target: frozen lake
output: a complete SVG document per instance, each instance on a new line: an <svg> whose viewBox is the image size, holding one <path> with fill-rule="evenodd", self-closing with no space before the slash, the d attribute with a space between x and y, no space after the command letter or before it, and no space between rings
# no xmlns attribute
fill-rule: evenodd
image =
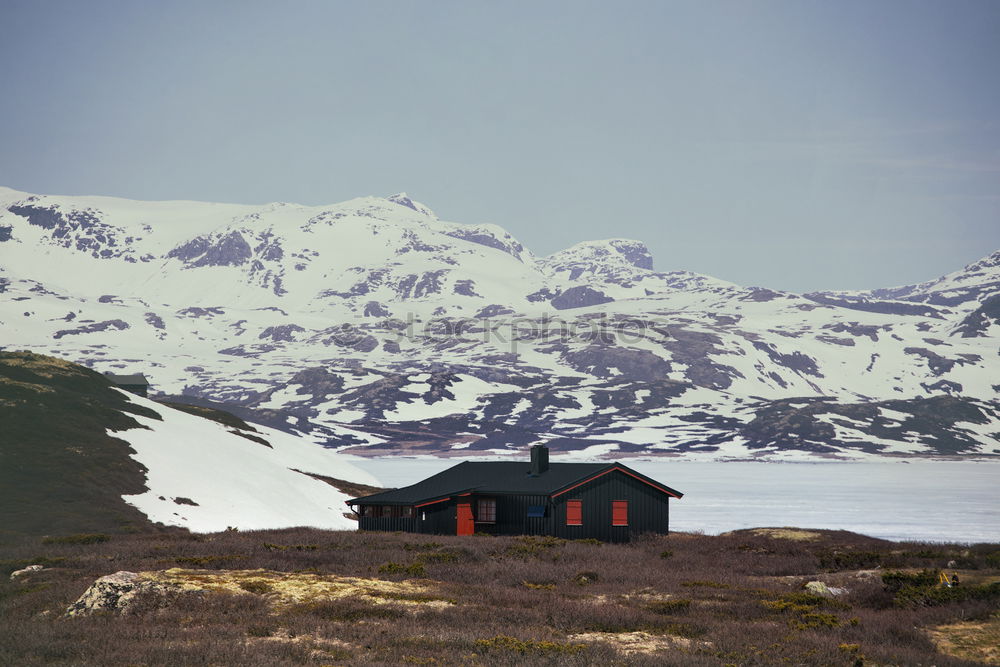
<svg viewBox="0 0 1000 667"><path fill-rule="evenodd" d="M962 542L1000 542L1000 463L953 462L764 463L649 461L625 461L625 464L686 494L680 501L671 501L671 529L715 534L741 528L772 526L841 529L893 540L920 540ZM390 487L406 486L460 462L455 460L397 458L352 459L352 463L364 469Z"/></svg>

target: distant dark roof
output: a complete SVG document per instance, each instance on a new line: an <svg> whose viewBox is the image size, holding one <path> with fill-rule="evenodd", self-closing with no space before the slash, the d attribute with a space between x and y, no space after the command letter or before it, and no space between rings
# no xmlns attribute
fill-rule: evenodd
<svg viewBox="0 0 1000 667"><path fill-rule="evenodd" d="M117 385L149 385L148 381L142 373L136 374L121 375L110 373L104 373L104 375L108 380Z"/></svg>
<svg viewBox="0 0 1000 667"><path fill-rule="evenodd" d="M679 498L682 494L618 463L550 463L547 471L536 476L530 475L530 462L471 462L467 460L410 486L354 499L348 503L363 501L367 504L389 504L412 505L465 492L500 494L518 494L551 495L563 489L588 480L603 473L618 469Z"/></svg>

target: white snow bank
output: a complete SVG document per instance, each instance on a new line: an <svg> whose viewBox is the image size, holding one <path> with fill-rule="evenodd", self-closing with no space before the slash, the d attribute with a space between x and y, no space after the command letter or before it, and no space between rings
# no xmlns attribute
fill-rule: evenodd
<svg viewBox="0 0 1000 667"><path fill-rule="evenodd" d="M215 532L231 527L242 529L260 529L306 526L328 529L353 529L357 524L343 515L348 509L344 502L349 497L332 486L295 470L371 485L380 485L375 478L334 453L308 441L259 425L253 426L273 447L268 447L235 434L221 424L182 412L140 397L126 394L131 402L156 411L164 420L134 416L144 428L111 433L114 437L127 441L136 452L132 457L147 468L146 493L122 497L153 521L187 528L196 532Z"/></svg>

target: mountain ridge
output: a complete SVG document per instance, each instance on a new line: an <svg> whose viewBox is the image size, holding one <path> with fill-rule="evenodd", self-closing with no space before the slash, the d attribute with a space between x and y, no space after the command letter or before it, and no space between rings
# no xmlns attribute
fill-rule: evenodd
<svg viewBox="0 0 1000 667"><path fill-rule="evenodd" d="M402 193L387 198L363 197L328 206L159 203L40 196L0 190L0 289L6 297L0 319L6 348L25 347L77 359L107 371L143 367L161 393L253 411L281 411L290 427L323 445L362 454L503 455L533 440L578 457L673 455L731 458L839 457L925 455L989 456L1000 455L996 339L1000 320L1000 251L933 281L882 290L801 294L742 286L688 271L657 271L644 243L626 238L583 242L541 258L500 227L440 221L429 208ZM950 421L932 426L921 414L940 397L948 397ZM757 432L776 415L781 427L766 438ZM787 401L808 402L813 408L788 411ZM791 416L809 427L789 430Z"/></svg>

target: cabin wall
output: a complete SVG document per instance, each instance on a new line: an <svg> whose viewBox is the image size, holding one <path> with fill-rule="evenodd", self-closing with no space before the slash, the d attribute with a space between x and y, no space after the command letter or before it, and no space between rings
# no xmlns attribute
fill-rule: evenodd
<svg viewBox="0 0 1000 667"><path fill-rule="evenodd" d="M593 538L610 542L625 542L642 533L667 534L669 524L668 497L639 480L619 472L613 472L554 498L553 517L553 535L569 539ZM582 500L582 526L566 526L566 500ZM628 526L612 526L612 503L615 499L628 501Z"/></svg>
<svg viewBox="0 0 1000 667"><path fill-rule="evenodd" d="M473 508L476 532L498 535L551 535L568 539L592 538L610 542L625 542L642 533L667 534L669 525L669 497L645 483L622 472L612 472L562 494L553 499L546 495L471 494L416 508L413 518L361 516L359 520L359 530L401 531L428 534L455 535L457 527L457 502L470 502ZM493 524L478 521L478 501L481 497L496 499L496 520ZM582 500L582 526L566 526L566 500ZM628 526L612 526L612 503L615 499L628 501ZM545 517L528 518L528 507L545 506Z"/></svg>
<svg viewBox="0 0 1000 667"><path fill-rule="evenodd" d="M550 534L552 523L552 508L547 495L497 495L484 494L473 497L473 511L478 511L478 498L491 498L496 500L496 523L481 523L476 515L475 532L497 535L541 535ZM544 517L527 517L529 506L542 506L546 508Z"/></svg>
<svg viewBox="0 0 1000 667"><path fill-rule="evenodd" d="M415 509L414 517L405 518L401 517L385 517L359 516L358 530L388 531L392 532L397 531L430 534L456 534L456 511L454 499Z"/></svg>

